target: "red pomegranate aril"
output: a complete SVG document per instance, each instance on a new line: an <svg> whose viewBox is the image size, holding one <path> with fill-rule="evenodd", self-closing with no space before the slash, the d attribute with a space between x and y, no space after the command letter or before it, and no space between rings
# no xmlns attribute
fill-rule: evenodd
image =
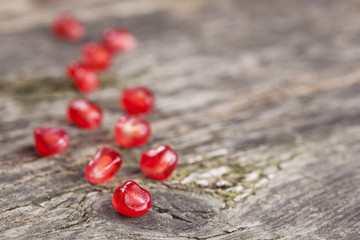
<svg viewBox="0 0 360 240"><path fill-rule="evenodd" d="M157 147L146 151L142 154L141 159L139 164L140 168L148 177L153 178L159 180L166 180L172 173L176 169L178 161L178 156L176 152L170 147L166 145L161 145Z"/></svg>
<svg viewBox="0 0 360 240"><path fill-rule="evenodd" d="M103 116L102 110L94 103L86 99L80 98L79 98L70 102L68 106L67 113L68 118L71 122L80 127L86 129L93 129L99 126L101 123Z"/></svg>
<svg viewBox="0 0 360 240"><path fill-rule="evenodd" d="M57 153L63 152L67 150L70 144L70 139L68 135L63 129L55 127L38 127L34 129L35 146L38 153L45 156L53 155Z"/></svg>
<svg viewBox="0 0 360 240"><path fill-rule="evenodd" d="M100 81L97 74L92 70L82 64L77 62L73 62L68 66L67 70L67 74L69 78L73 81L77 88L80 92L85 94L90 93L94 91L99 88L100 84Z"/></svg>
<svg viewBox="0 0 360 240"><path fill-rule="evenodd" d="M78 61L73 61L67 66L66 70L66 74L70 79L74 81L74 79L78 77L80 71L86 68L88 69L88 67L84 66L86 65Z"/></svg>
<svg viewBox="0 0 360 240"><path fill-rule="evenodd" d="M108 49L103 46L93 42L91 42L82 47L82 52L83 60L85 65L94 70L101 71L106 70L110 65L112 61L112 55L109 51Z"/></svg>
<svg viewBox="0 0 360 240"><path fill-rule="evenodd" d="M105 182L110 180L114 177L121 166L122 162L121 156L115 151L109 148L101 148L96 154L95 156L88 164L85 171L85 176L88 181L92 183L96 183Z"/></svg>
<svg viewBox="0 0 360 240"><path fill-rule="evenodd" d="M52 28L53 34L57 37L70 41L77 41L84 37L85 33L85 29L83 25L75 18L69 15L63 14L65 15L60 15L54 22Z"/></svg>
<svg viewBox="0 0 360 240"><path fill-rule="evenodd" d="M126 30L122 29L108 29L106 30L105 30L102 36L102 41L105 47L111 51L112 52L128 52L133 50L137 47L137 43L136 39L131 33Z"/></svg>
<svg viewBox="0 0 360 240"><path fill-rule="evenodd" d="M136 217L147 213L151 207L151 196L149 192L141 187L134 181L128 181L117 187L113 195L112 201L114 208L122 214L129 217Z"/></svg>
<svg viewBox="0 0 360 240"><path fill-rule="evenodd" d="M151 129L149 123L144 119L139 116L133 115L126 115L119 118L115 126L115 136L117 144L122 147L134 147L141 146L145 144L149 141L151 134Z"/></svg>
<svg viewBox="0 0 360 240"><path fill-rule="evenodd" d="M126 111L130 113L148 114L149 113L153 110L155 101L153 93L148 89L145 87L130 87L124 89L120 97L120 104L124 109Z"/></svg>

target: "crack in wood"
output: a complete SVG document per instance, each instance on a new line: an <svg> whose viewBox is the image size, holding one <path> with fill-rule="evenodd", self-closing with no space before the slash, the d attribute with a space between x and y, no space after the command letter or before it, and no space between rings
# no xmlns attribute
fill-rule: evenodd
<svg viewBox="0 0 360 240"><path fill-rule="evenodd" d="M82 224L87 223L90 218L88 215L87 217L88 213L89 212L86 212L82 215L81 219L73 223L68 224L61 227L55 230L62 230L71 228L79 226Z"/></svg>

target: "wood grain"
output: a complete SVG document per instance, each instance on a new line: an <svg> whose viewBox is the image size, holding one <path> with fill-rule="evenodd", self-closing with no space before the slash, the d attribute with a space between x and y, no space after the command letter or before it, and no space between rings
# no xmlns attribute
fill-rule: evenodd
<svg viewBox="0 0 360 240"><path fill-rule="evenodd" d="M194 0L175 1L153 0L115 1L56 1L22 0L6 4L1 0L0 5L0 197L0 239L276 239L359 239L360 229L360 64L360 5L358 1L242 0ZM118 56L111 70L102 76L103 88L88 96L105 110L104 125L93 131L85 131L72 126L65 118L66 103L79 95L64 76L64 68L68 62L79 57L79 46L88 41L97 41L103 28L116 26L128 27L139 39L139 49L134 53ZM147 118L153 127L153 136L149 145L136 149L120 149L114 142L113 127L118 117L123 114L118 105L119 92L123 86L144 85L150 87L156 95L157 105L155 112ZM138 167L139 155L146 149L164 143L169 144L180 153L179 167L169 180L161 182L145 178ZM131 178L150 191L154 203L149 213L137 218L127 218L116 212L111 203L112 193L117 186ZM101 146L116 148L124 158L123 166L113 181L95 185L87 183L84 177L84 167ZM34 151L32 129L39 125L62 126L71 136L71 147L66 153L47 158L41 157ZM71 11L86 23L88 35L82 43L68 44L52 38L47 27L56 14L63 11Z"/></svg>

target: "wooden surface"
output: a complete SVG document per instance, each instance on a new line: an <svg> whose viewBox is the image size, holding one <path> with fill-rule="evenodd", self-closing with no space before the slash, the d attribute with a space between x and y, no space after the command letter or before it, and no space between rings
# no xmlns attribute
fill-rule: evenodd
<svg viewBox="0 0 360 240"><path fill-rule="evenodd" d="M44 1L34 0L10 1L0 0L0 239L307 239L360 239L360 1L300 0L184 0L180 1L158 0L138 0ZM88 40L97 40L103 28L121 26L131 29L139 39L139 49L135 53L119 56L111 70L103 76L103 89L88 96L105 110L103 126L93 131L84 131L73 126L64 118L67 102L79 95L63 75L64 68L69 61L78 57L79 46ZM157 110L146 118L151 122L154 134L148 146L127 150L115 146L112 126L123 112L118 107L119 91L123 86L147 85L156 93ZM138 168L139 155L146 149L163 143L173 146L180 154L179 167L169 180L161 182L145 178ZM137 218L126 218L117 213L111 203L112 193L117 186L131 178L150 191L154 203L149 213ZM87 163L101 146L115 147L123 155L124 163L114 180L107 183L94 185L87 183L84 177L84 170ZM60 126L69 132L72 146L66 153L46 158L37 155L33 146L32 128L43 125ZM83 43L69 44L52 39L48 26L56 14L63 11L71 11L85 22L89 35Z"/></svg>

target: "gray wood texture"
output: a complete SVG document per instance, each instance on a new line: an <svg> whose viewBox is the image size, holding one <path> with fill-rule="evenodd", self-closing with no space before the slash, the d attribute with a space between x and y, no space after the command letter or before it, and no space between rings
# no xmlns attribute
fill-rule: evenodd
<svg viewBox="0 0 360 240"><path fill-rule="evenodd" d="M180 1L158 0L140 0L42 1L36 0L10 1L0 0L0 239L337 239L356 240L360 237L360 2L355 0L338 1L324 0L184 0ZM133 31L140 43L137 52L118 56L111 70L102 76L103 88L87 97L105 109L104 125L93 131L85 131L75 127L66 120L65 111L68 102L79 95L64 76L64 69L68 62L79 57L80 44L97 39L105 27L123 26ZM114 142L113 127L118 117L124 114L117 103L122 86L145 85L155 92L157 104L155 112L147 117L153 128L152 141L146 146L134 149L120 149ZM138 167L139 155L146 149L164 143L173 146L180 154L179 167L167 181L161 182L144 177ZM112 193L117 186L131 178L151 192L153 204L149 213L137 218L127 218L116 212L111 203ZM103 184L89 184L84 177L84 167L101 146L116 148L124 158L123 166L113 180ZM43 125L62 126L71 136L71 148L65 153L46 158L37 155L33 145L32 128ZM49 32L49 25L56 14L68 10L85 22L88 32L87 38L81 43L71 44L53 39Z"/></svg>

